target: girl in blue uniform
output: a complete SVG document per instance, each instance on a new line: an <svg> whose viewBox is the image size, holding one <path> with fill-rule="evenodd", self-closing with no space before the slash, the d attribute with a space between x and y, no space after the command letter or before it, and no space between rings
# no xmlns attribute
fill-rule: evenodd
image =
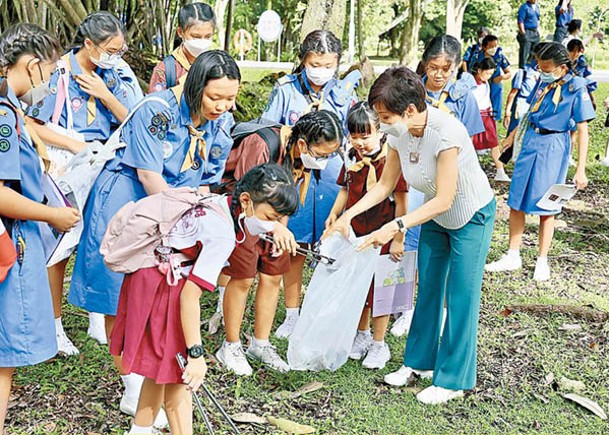
<svg viewBox="0 0 609 435"><path fill-rule="evenodd" d="M521 268L520 248L525 227L525 214L540 215L539 240L539 255L535 269L534 280L543 281L550 279L550 269L547 258L554 232L554 217L561 210L548 210L538 207L537 203L552 185L565 183L569 164L570 140L569 130L572 122L577 123L578 141L578 163L573 181L578 189L586 188L588 181L585 170L588 148L588 122L594 118L595 114L584 79L573 75L568 54L564 46L556 43L547 43L537 53L540 79L529 97L530 108L529 125L524 135L522 148L515 164L508 200L510 208L510 234L509 251L501 259L485 266L490 272L516 270Z"/></svg>
<svg viewBox="0 0 609 435"><path fill-rule="evenodd" d="M422 62L425 73L423 80L427 94L426 101L428 105L439 109L454 116L465 125L470 136L483 132L485 128L475 98L471 92L476 86L475 80L471 74L464 72L459 80L454 79L455 70L461 63L461 45L457 39L449 35L443 35L434 38L428 43L422 57Z"/></svg>
<svg viewBox="0 0 609 435"><path fill-rule="evenodd" d="M337 79L338 69L342 53L342 43L333 33L323 30L316 30L307 35L300 47L299 54L300 64L292 74L282 77L273 91L262 117L292 127L302 115L315 110L327 110L337 115L344 133L347 132L346 120L349 109L358 100L355 93L361 74L356 70L341 80ZM342 160L338 155L323 163L323 170L315 169L307 193L307 201L290 220L289 227L298 242L305 244L315 243L319 238L324 228L325 220L332 206L340 188L335 182L343 165ZM284 284L287 313L286 320L276 333L279 337L288 337L298 317L299 312L302 277L303 257L294 257L289 273L284 276Z"/></svg>
<svg viewBox="0 0 609 435"><path fill-rule="evenodd" d="M239 86L241 75L235 62L225 51L213 50L200 55L193 65L183 87L176 87L149 97L122 129L122 139L126 147L118 152L116 158L107 163L94 185L84 211L85 226L78 251L68 301L87 310L106 314L106 331L110 335L113 327L123 275L107 269L98 250L109 221L124 204L171 187L189 186L209 190L209 185L220 182L230 147L230 141L224 141L225 147L217 145L216 137L228 134L218 118L233 107ZM134 413L140 386L132 387L125 378L127 389L121 403L121 409L128 413ZM115 357L116 366L122 373L120 357Z"/></svg>
<svg viewBox="0 0 609 435"><path fill-rule="evenodd" d="M57 352L52 306L45 265L45 255L38 222L45 222L59 231L68 231L80 220L78 211L71 208L53 208L43 205L44 197L42 190L43 175L39 157L46 158L46 150L33 131L29 133L25 128L21 105L34 106L49 93L49 79L56 66L61 50L59 43L52 35L32 24L18 24L9 28L0 38L0 64L4 77L0 82L0 204L1 216L19 256L4 281L0 282L0 331L0 434L3 433L12 377L15 367L34 365L53 357Z"/></svg>
<svg viewBox="0 0 609 435"><path fill-rule="evenodd" d="M121 21L109 12L101 11L89 15L78 27L73 43L73 48L62 57L60 66L51 79L51 95L31 108L27 114L35 121L30 123L46 143L69 151L76 154L86 146L86 142L97 141L105 142L110 136L114 128L123 120L127 113L143 96L136 82L134 87L131 71L120 57L126 49L124 30ZM59 352L69 355L78 354L78 350L64 332L61 316L62 312L63 286L65 271L70 255L66 252L66 257L48 268L49 278L53 300ZM95 338L105 343L105 332L97 317L91 312L89 333ZM83 141L69 137L50 129L44 123L52 123L69 130L73 130L81 134ZM67 81L67 91L62 89Z"/></svg>

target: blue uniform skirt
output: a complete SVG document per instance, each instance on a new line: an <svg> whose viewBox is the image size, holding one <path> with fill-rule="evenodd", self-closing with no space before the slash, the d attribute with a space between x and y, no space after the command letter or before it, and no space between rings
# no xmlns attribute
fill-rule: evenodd
<svg viewBox="0 0 609 435"><path fill-rule="evenodd" d="M10 270L5 280L0 285L0 367L17 367L33 365L49 359L57 353L53 308L46 266L46 261L37 221L15 221L11 237L15 245L19 235L23 239L25 246L22 263L16 262Z"/></svg>
<svg viewBox="0 0 609 435"><path fill-rule="evenodd" d="M101 313L114 316L117 312L120 290L124 275L114 272L107 268L99 251L101 243L109 222L122 206L131 201L136 201L147 196L135 174L126 169L119 172L111 171L104 168L94 185L84 211L84 228L78 249L68 299L70 303L91 312Z"/></svg>
<svg viewBox="0 0 609 435"><path fill-rule="evenodd" d="M319 179L315 175L316 171L312 171L311 178L304 205L300 204L296 213L289 218L288 228L294 235L297 242L302 243L314 243L319 240L325 228L325 222L331 210L341 188L336 182L343 164L343 160L338 156L330 159L326 168L322 171L318 171Z"/></svg>
<svg viewBox="0 0 609 435"><path fill-rule="evenodd" d="M515 165L509 192L508 203L510 208L530 214L539 215L555 215L561 211L550 211L539 208L536 204L552 185L565 183L569 166L570 144L570 137L569 132L542 135L529 128L525 134L522 148Z"/></svg>

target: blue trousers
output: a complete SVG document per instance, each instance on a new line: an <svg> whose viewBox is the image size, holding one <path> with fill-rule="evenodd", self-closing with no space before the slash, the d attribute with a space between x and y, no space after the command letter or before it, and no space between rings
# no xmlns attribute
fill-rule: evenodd
<svg viewBox="0 0 609 435"><path fill-rule="evenodd" d="M476 383L477 339L480 299L484 267L489 249L494 225L496 203L494 199L478 211L467 224L457 230L449 230L432 221L422 224L418 256L419 278L418 295L404 357L404 365L421 370L434 370L433 385L456 390L472 389ZM441 341L440 334L445 298L447 305L447 315L445 327Z"/></svg>

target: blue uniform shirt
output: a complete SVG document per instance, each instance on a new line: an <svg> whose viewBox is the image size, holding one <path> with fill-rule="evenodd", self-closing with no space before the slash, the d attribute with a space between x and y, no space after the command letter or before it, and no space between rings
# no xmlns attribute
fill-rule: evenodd
<svg viewBox="0 0 609 435"><path fill-rule="evenodd" d="M539 27L540 11L538 3L533 4L526 2L521 5L518 11L518 23L523 23L525 30L535 30Z"/></svg>
<svg viewBox="0 0 609 435"><path fill-rule="evenodd" d="M310 110L310 102L306 95L313 92L306 76L304 69L300 74L290 74L281 78L269 97L269 102L262 117L287 126L293 126L303 114ZM349 109L358 101L355 92L361 77L360 71L354 71L342 80L332 78L322 89L317 98L323 93L321 109L330 111L336 114L343 123L347 133L346 120Z"/></svg>
<svg viewBox="0 0 609 435"><path fill-rule="evenodd" d="M482 51L482 46L478 43L476 43L467 48L463 56L463 61L466 63L468 71L471 71L472 67L479 55Z"/></svg>
<svg viewBox="0 0 609 435"><path fill-rule="evenodd" d="M556 23L556 27L567 27L568 23L573 19L574 15L574 11L572 6L568 6L567 10L561 13L560 11L562 2L555 7Z"/></svg>
<svg viewBox="0 0 609 435"><path fill-rule="evenodd" d="M595 92L598 88L598 83L590 78L592 71L589 66L583 54L581 54L574 63L574 71L576 75L585 79L587 83L587 88L589 92Z"/></svg>
<svg viewBox="0 0 609 435"><path fill-rule="evenodd" d="M70 79L68 88L71 109L73 114L74 129L84 135L86 141L99 140L103 142L107 140L118 123L111 111L104 106L99 100L95 99L95 117L89 122L88 103L90 96L82 90L73 75L83 74L82 70L75 57L78 48L68 53ZM99 75L113 94L126 109L131 109L143 96L141 90L137 91L132 79L127 78L126 68L108 69L97 68L95 72ZM57 96L57 87L61 72L57 70L51 77L50 84L52 93L42 101L28 110L27 115L46 123L51 120L55 107ZM66 127L67 123L67 110L64 104L59 122L59 126Z"/></svg>
<svg viewBox="0 0 609 435"><path fill-rule="evenodd" d="M503 84L494 82L495 79L502 74L505 69L509 68L510 64L507 58L503 53L501 47L498 47L496 52L492 57L496 64L496 69L489 80L490 90L490 97L492 104L495 120L501 120L502 116L502 106ZM472 63L477 63L483 60L486 54L482 51L478 53L476 60Z"/></svg>
<svg viewBox="0 0 609 435"><path fill-rule="evenodd" d="M515 74L512 80L512 88L519 90L517 97L520 98L528 98L536 84L537 80L536 73L536 69L534 64L528 63L530 64L525 65L524 69L519 69Z"/></svg>
<svg viewBox="0 0 609 435"><path fill-rule="evenodd" d="M467 129L470 136L486 131L485 129L476 100L472 92L476 85L475 80L471 74L464 72L459 80L449 80L442 91L436 92L427 91L428 96L436 100L441 98L442 93L447 92L447 97L444 103L455 117L464 124ZM425 84L428 76L424 76L422 80ZM432 105L428 100L427 104Z"/></svg>
<svg viewBox="0 0 609 435"><path fill-rule="evenodd" d="M187 127L192 122L185 98L181 98L179 103L171 90L155 93L155 97L161 98L169 102L169 108L156 101L147 102L137 111L122 132L122 139L128 145L117 153L117 158L108 163L107 169L114 171L131 171L135 173L136 169L143 169L160 173L168 184L173 187L208 185L220 182L232 144L229 132L234 120L230 113L223 114L218 120L208 121L197 129L203 132L206 145L206 159L202 158L199 153L195 153L194 163L190 169L180 172L190 146L190 135Z"/></svg>
<svg viewBox="0 0 609 435"><path fill-rule="evenodd" d="M552 100L557 89L552 90L545 96L538 111L533 112L533 107L540 97L544 88L549 84L538 81L537 85L529 97L528 101L531 105L531 112L529 116L530 123L536 127L554 131L558 131L562 132L567 131L571 128L573 122L578 123L592 120L595 116L595 112L592 104L591 99L586 87L586 80L568 73L563 79L564 83L561 88L561 98L556 106Z"/></svg>

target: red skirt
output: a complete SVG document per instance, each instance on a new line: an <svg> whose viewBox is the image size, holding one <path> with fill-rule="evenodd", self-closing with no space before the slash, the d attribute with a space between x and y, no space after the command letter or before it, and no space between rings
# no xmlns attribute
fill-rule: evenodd
<svg viewBox="0 0 609 435"><path fill-rule="evenodd" d="M122 364L127 374L133 372L154 380L159 384L182 384L182 373L175 358L177 352L185 353L186 347L180 313L180 295L187 279L180 279L176 286L167 285L166 278L154 267L139 270L132 274L126 275L121 288L117 315L110 342L110 354L118 356L122 355Z"/></svg>
<svg viewBox="0 0 609 435"><path fill-rule="evenodd" d="M485 131L477 134L472 137L472 141L476 150L481 150L493 148L498 146L498 138L496 124L493 114L492 109L488 109L480 112L485 129Z"/></svg>

